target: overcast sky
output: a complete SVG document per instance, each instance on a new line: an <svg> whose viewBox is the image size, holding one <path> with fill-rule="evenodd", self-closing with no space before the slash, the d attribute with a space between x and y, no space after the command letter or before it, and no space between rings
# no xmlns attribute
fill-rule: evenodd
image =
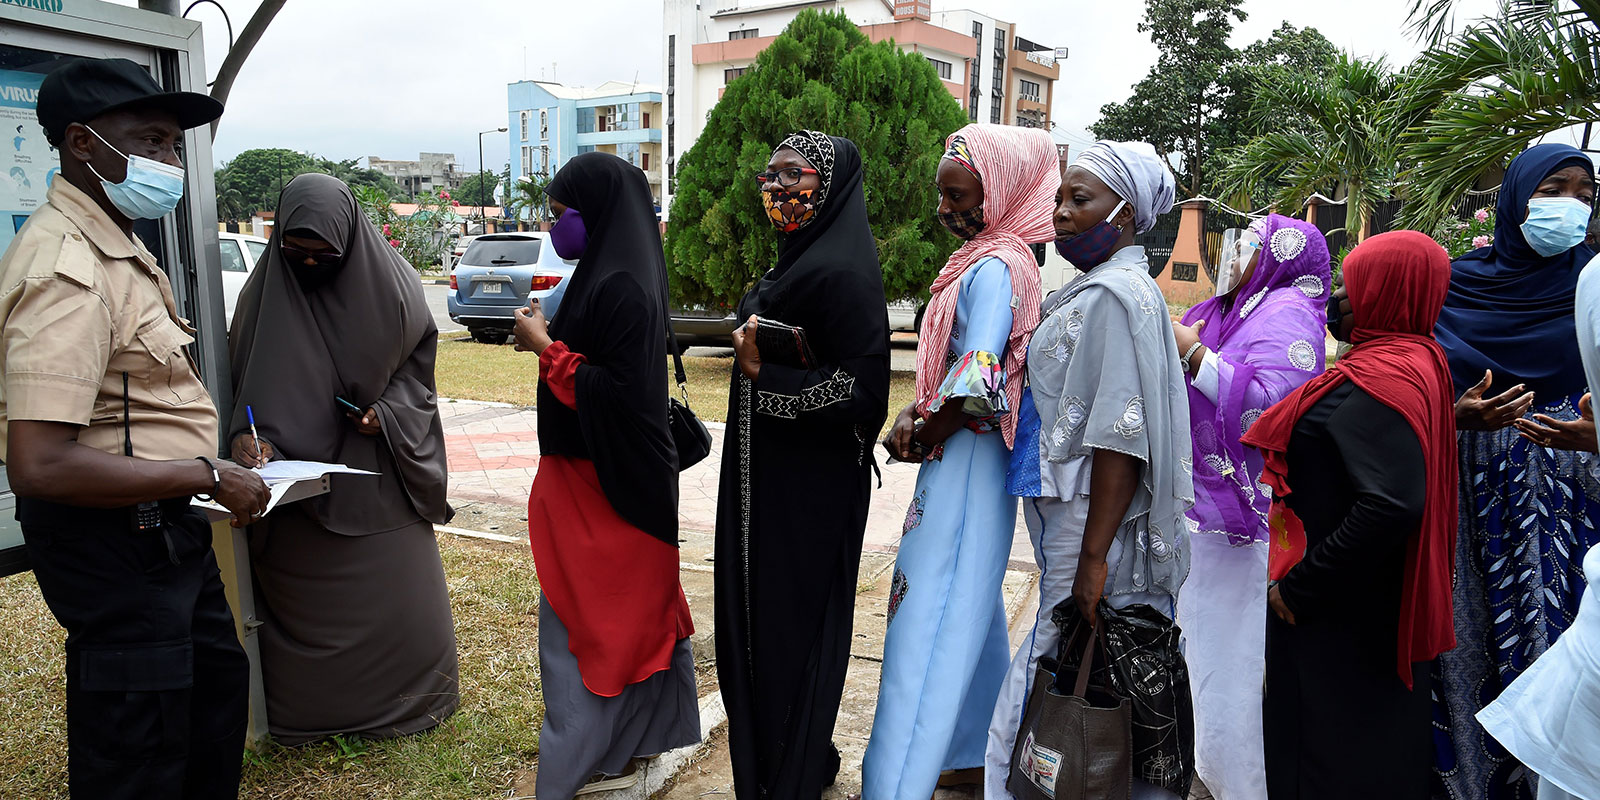
<svg viewBox="0 0 1600 800"><path fill-rule="evenodd" d="M506 124L506 83L526 78L553 78L569 85L592 86L609 79L661 83L661 4L656 0L382 0L288 0L236 81L215 145L219 163L250 147L287 147L337 159L371 157L415 159L419 151L453 152L469 170L477 163L478 132ZM934 0L935 9L974 7L1017 24L1023 37L1070 51L1055 93L1054 117L1062 139L1083 145L1102 104L1125 99L1131 86L1145 75L1158 55L1146 36L1135 30L1145 5L1137 0ZM1364 56L1385 55L1398 64L1408 61L1421 49L1405 30L1406 0L1349 0L1317 3L1245 0L1249 19L1235 29L1233 45L1241 47L1267 35L1283 22L1317 28L1335 44ZM209 71L213 77L227 49L227 33L216 8L201 4L192 15L205 24ZM504 133L482 137L489 170L504 166L509 146ZM221 0L238 31L245 23L258 0ZM1495 0L1468 0L1460 5L1468 15L1491 12Z"/></svg>

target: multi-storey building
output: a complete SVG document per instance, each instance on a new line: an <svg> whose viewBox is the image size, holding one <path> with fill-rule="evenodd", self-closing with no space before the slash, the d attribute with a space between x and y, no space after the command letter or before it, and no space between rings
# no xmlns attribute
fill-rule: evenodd
<svg viewBox="0 0 1600 800"><path fill-rule="evenodd" d="M508 85L508 123L512 182L525 175L552 176L566 161L581 153L594 151L612 153L639 167L647 175L658 209L663 201L662 94L659 87L612 81L593 88L570 87L547 81L519 81Z"/></svg>
<svg viewBox="0 0 1600 800"><path fill-rule="evenodd" d="M459 170L455 154L422 152L416 161L383 159L371 155L367 159L370 168L378 171L394 180L409 197L438 190L456 191L470 173Z"/></svg>
<svg viewBox="0 0 1600 800"><path fill-rule="evenodd" d="M892 40L903 50L925 56L971 120L1049 129L1053 83L1059 76L1058 51L1019 37L1016 25L972 10L932 11L930 0L665 0L665 83L664 110L665 192L668 208L675 181L676 163L700 135L711 110L730 82L741 76L799 12L805 9L843 13L873 41Z"/></svg>

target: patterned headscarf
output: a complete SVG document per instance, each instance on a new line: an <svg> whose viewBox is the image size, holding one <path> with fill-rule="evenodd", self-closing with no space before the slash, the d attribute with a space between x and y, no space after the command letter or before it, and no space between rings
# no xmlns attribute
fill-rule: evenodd
<svg viewBox="0 0 1600 800"><path fill-rule="evenodd" d="M818 209L826 202L832 184L836 153L832 139L827 134L812 130L801 130L789 136L773 151L775 155L779 150L791 149L797 152L818 171L820 184L815 204Z"/></svg>
<svg viewBox="0 0 1600 800"><path fill-rule="evenodd" d="M976 177L982 180L982 176L975 165L965 137L958 133L950 138L948 148L942 158L944 160L949 160L963 167Z"/></svg>

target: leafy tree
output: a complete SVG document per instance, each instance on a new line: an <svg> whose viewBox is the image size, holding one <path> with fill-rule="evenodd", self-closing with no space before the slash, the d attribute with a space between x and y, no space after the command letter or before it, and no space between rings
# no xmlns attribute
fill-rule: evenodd
<svg viewBox="0 0 1600 800"><path fill-rule="evenodd" d="M254 210L245 203L242 193L230 182L226 170L216 172L215 189L216 195L218 220L225 222L237 222L247 219Z"/></svg>
<svg viewBox="0 0 1600 800"><path fill-rule="evenodd" d="M483 172L473 174L467 177L453 195L454 199L467 206L489 206L494 205L494 192L500 181L499 177L492 173Z"/></svg>
<svg viewBox="0 0 1600 800"><path fill-rule="evenodd" d="M1184 174L1179 183L1189 196L1201 195L1206 187L1205 166L1231 91L1224 81L1228 68L1238 60L1238 52L1227 43L1235 23L1247 19L1240 0L1145 0L1145 15L1137 30L1148 33L1160 52L1156 66L1136 85L1128 102L1101 107L1101 120L1090 127L1097 138L1149 141L1164 158L1180 155Z"/></svg>
<svg viewBox="0 0 1600 800"><path fill-rule="evenodd" d="M218 170L217 180L237 190L244 205L251 211L275 211L281 188L299 174L316 171L314 159L307 154L282 148L244 150Z"/></svg>
<svg viewBox="0 0 1600 800"><path fill-rule="evenodd" d="M399 200L402 196L402 191L396 182L378 170L360 167L358 159L349 159L337 161L314 156L314 168L310 171L321 172L338 178L354 189L358 187L369 186L378 189L394 200Z"/></svg>
<svg viewBox="0 0 1600 800"><path fill-rule="evenodd" d="M1403 90L1402 77L1389 69L1383 59L1371 61L1341 53L1322 74L1305 75L1274 67L1257 75L1253 116L1262 133L1245 145L1225 152L1221 157L1229 165L1222 174L1227 193L1244 192L1254 196L1271 190L1280 209L1298 209L1313 192L1332 192L1341 187L1346 191L1346 228L1358 242L1363 237L1376 205L1390 196L1397 169L1399 135L1406 122L1392 108ZM1272 120L1287 117L1299 120L1297 127L1273 128Z"/></svg>
<svg viewBox="0 0 1600 800"><path fill-rule="evenodd" d="M1451 214L1462 194L1488 169L1502 165L1539 137L1594 120L1600 103L1600 0L1552 0L1508 5L1499 17L1475 24L1456 34L1446 35L1456 4L1453 0L1412 0L1412 18L1418 30L1432 38L1433 46L1413 63L1409 89L1399 105L1401 114L1419 119L1405 134L1400 152L1410 168L1403 174L1407 199L1402 218L1403 223L1426 231Z"/></svg>
<svg viewBox="0 0 1600 800"><path fill-rule="evenodd" d="M368 219L400 254L407 261L420 272L440 265L450 241L445 226L459 219L454 212L449 194L442 192L428 193L417 197L418 210L409 217L402 217L393 208L393 200L381 190L371 186L358 186L352 190L358 204Z"/></svg>
<svg viewBox="0 0 1600 800"><path fill-rule="evenodd" d="M702 135L678 163L678 188L666 237L667 264L676 301L726 307L733 304L776 260L777 235L767 221L751 176L764 169L773 147L795 129L809 128L852 139L862 152L867 209L877 242L887 298L911 297L924 291L958 242L936 222L934 177L946 137L966 122L966 116L924 56L902 52L892 41L872 43L843 15L805 10L762 52L748 74L734 81L712 111Z"/></svg>
<svg viewBox="0 0 1600 800"><path fill-rule="evenodd" d="M1258 116L1252 113L1258 102L1257 87L1261 78L1299 80L1326 72L1339 55L1339 49L1314 28L1297 28L1286 22L1266 38L1251 44L1239 52L1238 58L1224 69L1220 82L1227 90L1222 111L1212 126L1204 173L1212 185L1207 189L1217 189L1214 176L1220 176L1227 166L1222 154L1231 149L1245 144L1257 135L1271 130L1304 129L1305 125L1296 115L1283 113ZM1254 208L1260 206L1266 198L1238 198L1237 202Z"/></svg>

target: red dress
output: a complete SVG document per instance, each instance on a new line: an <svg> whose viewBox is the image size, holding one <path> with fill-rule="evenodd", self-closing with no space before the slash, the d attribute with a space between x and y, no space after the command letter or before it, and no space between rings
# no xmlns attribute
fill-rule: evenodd
<svg viewBox="0 0 1600 800"><path fill-rule="evenodd" d="M569 647L577 661L585 687L599 696L616 697L626 688L670 667L674 645L694 632L689 609L679 581L679 550L629 524L616 513L602 490L592 461L564 456L542 455L530 495L528 520L531 546L542 593L569 633ZM574 374L586 359L557 340L540 355L540 376L560 402L578 411Z"/></svg>

